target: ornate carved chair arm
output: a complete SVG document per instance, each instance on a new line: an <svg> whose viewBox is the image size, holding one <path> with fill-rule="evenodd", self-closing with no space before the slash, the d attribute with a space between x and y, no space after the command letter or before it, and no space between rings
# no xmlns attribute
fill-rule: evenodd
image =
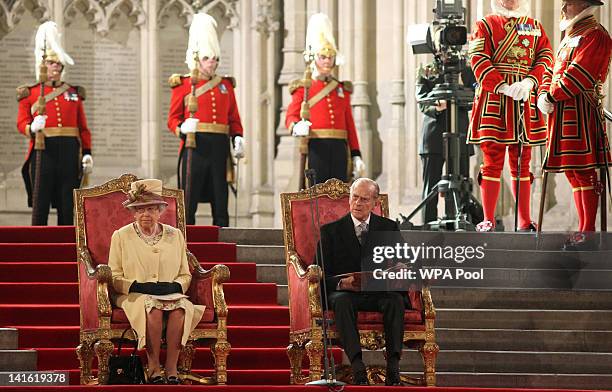
<svg viewBox="0 0 612 392"><path fill-rule="evenodd" d="M436 313L431 294L430 288L428 284L424 284L422 288L422 294L425 316L428 319L435 319Z"/></svg>
<svg viewBox="0 0 612 392"><path fill-rule="evenodd" d="M187 254L192 271L192 279L190 288L188 292L191 301L195 304L205 305L209 308L213 308L217 317L227 317L227 305L224 296L223 283L229 280L230 276L230 272L227 266L220 264L214 266L208 270L204 270L200 265L197 259L189 250Z"/></svg>

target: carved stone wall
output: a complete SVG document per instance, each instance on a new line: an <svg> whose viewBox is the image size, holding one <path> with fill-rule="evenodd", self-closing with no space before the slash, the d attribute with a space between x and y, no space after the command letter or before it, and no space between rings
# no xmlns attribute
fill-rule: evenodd
<svg viewBox="0 0 612 392"><path fill-rule="evenodd" d="M219 73L234 75L237 80L237 99L245 131L247 157L240 162L239 197L237 208L238 224L242 226L280 226L278 194L297 189L298 167L297 142L284 128L284 114L290 98L286 87L291 80L302 76L304 66L302 57L307 19L315 12L326 12L332 21L340 51L346 57L346 64L338 70L338 78L353 80L355 88L353 98L354 114L369 175L377 179L384 191L390 194L391 216L409 212L420 200L422 182L418 145L421 135L422 116L417 109L414 94L416 68L432 59L424 55L414 56L405 41L408 25L431 21L435 0L65 0L0 0L0 80L3 86L0 93L0 224L27 224L30 220L19 170L26 150L26 140L15 130L17 103L14 98L14 86L34 81L33 42L36 28L49 18L59 24L67 51L75 58L76 66L67 69L66 81L86 87L88 94L85 109L93 134L95 169L92 182L98 183L129 171L143 177L157 177L175 187L178 139L167 130L166 121L170 95L167 79L171 73L188 73L184 60L188 28L194 13L204 9L218 20L222 51ZM556 175L549 184L549 210L544 227L571 228L576 226L570 191L564 176ZM557 24L560 2L532 0L532 14L541 20L556 48L560 38ZM490 0L463 0L467 10L468 27L490 11ZM499 208L510 227L512 219L511 192L506 186L500 198ZM598 12L602 24L609 27L612 11L609 3ZM199 208L198 224L210 224L209 209L204 205ZM540 182L537 178L533 198L535 211L540 193ZM531 169L539 175L540 158L536 151ZM479 155L472 158L473 173L477 172L480 159ZM230 195L230 214L233 222L235 199ZM608 96L612 91L609 82L605 89Z"/></svg>

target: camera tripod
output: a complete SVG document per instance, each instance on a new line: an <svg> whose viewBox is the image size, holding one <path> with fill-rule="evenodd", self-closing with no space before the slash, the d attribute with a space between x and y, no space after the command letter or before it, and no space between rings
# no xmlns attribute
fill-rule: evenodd
<svg viewBox="0 0 612 392"><path fill-rule="evenodd" d="M459 173L461 155L460 150L460 135L457 128L459 112L458 107L467 108L471 105L473 94L471 90L458 84L458 74L446 74L444 83L435 86L425 99L419 100L419 103L433 105L437 101L447 101L446 116L447 131L443 133L444 147L444 156L446 164L446 169L439 182L434 186L430 192L408 216L399 215L402 220L400 225L401 229L411 229L415 226L409 221L432 200L440 194L445 198L445 213L444 217L432 222L425 222L430 230L451 231L473 231L475 227L473 221L481 221L482 209L480 204L472 194L472 180Z"/></svg>

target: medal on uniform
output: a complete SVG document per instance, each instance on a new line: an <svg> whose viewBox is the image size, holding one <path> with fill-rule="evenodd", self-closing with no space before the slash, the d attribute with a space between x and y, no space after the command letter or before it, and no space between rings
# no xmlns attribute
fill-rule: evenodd
<svg viewBox="0 0 612 392"><path fill-rule="evenodd" d="M219 84L219 89L222 94L227 94L228 92L226 86L223 84Z"/></svg>
<svg viewBox="0 0 612 392"><path fill-rule="evenodd" d="M344 96L343 89L340 87L337 88L337 93L338 97L343 98L344 98Z"/></svg>

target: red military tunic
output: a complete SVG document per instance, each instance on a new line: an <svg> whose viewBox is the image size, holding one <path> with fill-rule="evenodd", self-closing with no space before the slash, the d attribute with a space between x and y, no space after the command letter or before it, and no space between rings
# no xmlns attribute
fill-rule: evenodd
<svg viewBox="0 0 612 392"><path fill-rule="evenodd" d="M606 135L605 122L600 94L607 77L612 50L612 40L608 32L597 22L592 15L577 22L562 41L557 53L553 71L547 73L540 92L548 92L549 100L554 103L554 111L549 115L547 152L544 167L548 171L582 170L606 165L605 164L601 134ZM611 161L608 147L608 162ZM604 136L606 144L608 139Z"/></svg>
<svg viewBox="0 0 612 392"><path fill-rule="evenodd" d="M475 95L468 139L468 143L480 143L484 141L492 141L497 143L510 144L519 143L519 121L518 104L512 98L499 93L499 89L505 82L509 85L527 78L531 79L534 83L531 99L524 103L525 134L521 136L521 141L528 145L544 144L546 137L546 125L545 118L536 106L536 92L546 69L551 66L553 54L549 40L541 26L540 22L529 17L509 18L498 15L490 15L477 22L469 50L473 70L479 84Z"/></svg>
<svg viewBox="0 0 612 392"><path fill-rule="evenodd" d="M352 91L352 85L347 81L338 83L337 87L316 103L310 107L311 138L316 138L316 130L342 130L346 131L346 136L347 144L353 156L360 155L360 148L351 108L350 95ZM290 92L292 95L292 99L287 109L286 116L286 127L291 130L292 124L301 120L300 113L301 105L304 98L304 87L300 85L300 81L294 81L290 87ZM315 97L329 82L316 79L312 79L312 84L308 92L309 99Z"/></svg>
<svg viewBox="0 0 612 392"><path fill-rule="evenodd" d="M46 120L45 129L52 128L60 129L63 128L77 128L79 135L82 152L84 154L91 154L91 134L87 124L83 106L84 96L84 89L77 86L69 86L67 83L61 82L56 86L52 86L51 83L47 83L44 88L44 92L47 97L59 88L63 89L67 87L66 91L46 103ZM30 125L38 112L31 110L36 104L41 91L38 83L26 86L22 86L18 88L18 97L19 103L17 121L17 127L20 132L30 139L27 157L29 157L34 145L34 139L30 133Z"/></svg>
<svg viewBox="0 0 612 392"><path fill-rule="evenodd" d="M235 96L233 78L227 77L223 77L215 86L198 97L198 110L194 116L199 119L201 124L216 124L229 126L229 136L243 136L243 130ZM180 137L180 126L186 118L191 117L187 106L184 99L192 93L191 78L188 76L184 77L177 75L172 75L170 83L173 88L168 117L168 126L169 130ZM206 84L208 80L200 80L196 86L198 88ZM181 141L181 148L185 142Z"/></svg>

